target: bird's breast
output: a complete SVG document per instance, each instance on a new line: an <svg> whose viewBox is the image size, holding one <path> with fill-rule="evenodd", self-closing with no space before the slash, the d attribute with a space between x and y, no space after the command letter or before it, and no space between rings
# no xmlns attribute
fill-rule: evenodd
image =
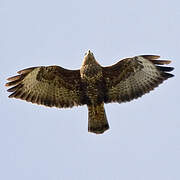
<svg viewBox="0 0 180 180"><path fill-rule="evenodd" d="M91 81L98 79L101 77L102 77L102 67L98 65L94 64L86 64L88 65L83 65L80 70L80 74L82 79L86 79L88 82L88 80Z"/></svg>
<svg viewBox="0 0 180 180"><path fill-rule="evenodd" d="M83 87L83 89L85 96L86 94L87 100L87 104L92 104L96 105L97 104L101 104L105 99L107 94L107 90L106 86L105 81L104 82L102 75L101 77L97 77L97 76L93 78L82 79L84 89Z"/></svg>

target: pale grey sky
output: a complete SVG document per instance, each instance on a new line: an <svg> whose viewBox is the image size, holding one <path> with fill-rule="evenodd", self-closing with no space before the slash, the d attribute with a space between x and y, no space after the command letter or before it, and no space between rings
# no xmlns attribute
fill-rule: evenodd
<svg viewBox="0 0 180 180"><path fill-rule="evenodd" d="M180 73L179 69L180 63L180 0L153 0L149 1L141 0L128 0L124 1L114 0L109 1L103 0L68 0L64 1L52 0L33 0L29 1L21 0L1 0L0 5L0 90L1 94L0 143L0 180L41 180L121 180L180 180L180 120L179 116L180 106ZM84 54L88 49L92 50L101 65L110 65L125 57L129 57L141 54L156 54L165 59L173 59L172 65L176 68L173 72L175 77L167 81L152 92L137 100L123 104L111 104L105 105L106 111L110 126L110 130L101 135L88 134L87 128L88 118L86 106L69 109L46 108L19 100L9 98L4 86L7 77L15 75L17 71L30 66L49 65L59 65L65 68L74 69L80 68Z"/></svg>

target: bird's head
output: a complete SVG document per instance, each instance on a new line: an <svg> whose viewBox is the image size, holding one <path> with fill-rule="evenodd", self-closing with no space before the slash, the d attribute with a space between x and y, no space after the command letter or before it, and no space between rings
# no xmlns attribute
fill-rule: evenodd
<svg viewBox="0 0 180 180"><path fill-rule="evenodd" d="M85 56L94 56L92 52L89 50L85 53Z"/></svg>
<svg viewBox="0 0 180 180"><path fill-rule="evenodd" d="M87 65L97 63L93 54L89 49L85 54L83 62L83 65Z"/></svg>
<svg viewBox="0 0 180 180"><path fill-rule="evenodd" d="M98 75L102 73L102 68L96 60L93 54L89 49L85 54L82 65L80 70L81 76L82 77L88 77L90 78Z"/></svg>

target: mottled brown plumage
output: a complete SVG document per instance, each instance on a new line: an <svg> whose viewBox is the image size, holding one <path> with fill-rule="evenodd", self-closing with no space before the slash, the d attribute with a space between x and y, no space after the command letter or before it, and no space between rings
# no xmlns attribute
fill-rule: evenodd
<svg viewBox="0 0 180 180"><path fill-rule="evenodd" d="M174 69L171 67L158 66L168 64L172 61L166 60L157 60L160 56L150 55L146 55L136 56L132 58L127 58L120 61L114 65L106 67L103 67L96 61L92 52L88 51L85 56L80 70L68 70L58 66L50 66L46 67L44 66L34 67L18 71L19 75L6 79L9 81L5 86L13 86L7 91L13 93L8 97L13 98L18 98L26 101L51 107L66 108L81 105L88 105L88 131L95 133L100 134L109 129L109 125L107 119L104 107L104 103L118 102L118 103L130 101L139 97L152 90L165 80L173 76L172 74L168 73Z"/></svg>

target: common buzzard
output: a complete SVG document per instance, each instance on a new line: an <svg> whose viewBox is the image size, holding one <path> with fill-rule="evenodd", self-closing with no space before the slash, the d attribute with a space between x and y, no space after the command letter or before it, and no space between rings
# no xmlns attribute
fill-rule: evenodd
<svg viewBox="0 0 180 180"><path fill-rule="evenodd" d="M84 57L82 65L79 70L71 70L65 69L59 66L45 66L33 67L18 71L19 75L11 77L6 80L10 81L5 86L13 86L7 92L14 92L8 96L11 98L18 98L26 101L51 107L65 108L83 105L87 105L88 109L88 131L93 133L100 134L109 129L109 125L107 119L104 107L104 103L119 102L117 103L127 102L142 96L152 90L167 79L173 77L173 74L167 73L175 69L172 67L158 66L168 64L172 61L166 60L156 60L161 56L151 55L142 55L124 59L111 66L103 67L97 62L92 52L88 50Z"/></svg>

